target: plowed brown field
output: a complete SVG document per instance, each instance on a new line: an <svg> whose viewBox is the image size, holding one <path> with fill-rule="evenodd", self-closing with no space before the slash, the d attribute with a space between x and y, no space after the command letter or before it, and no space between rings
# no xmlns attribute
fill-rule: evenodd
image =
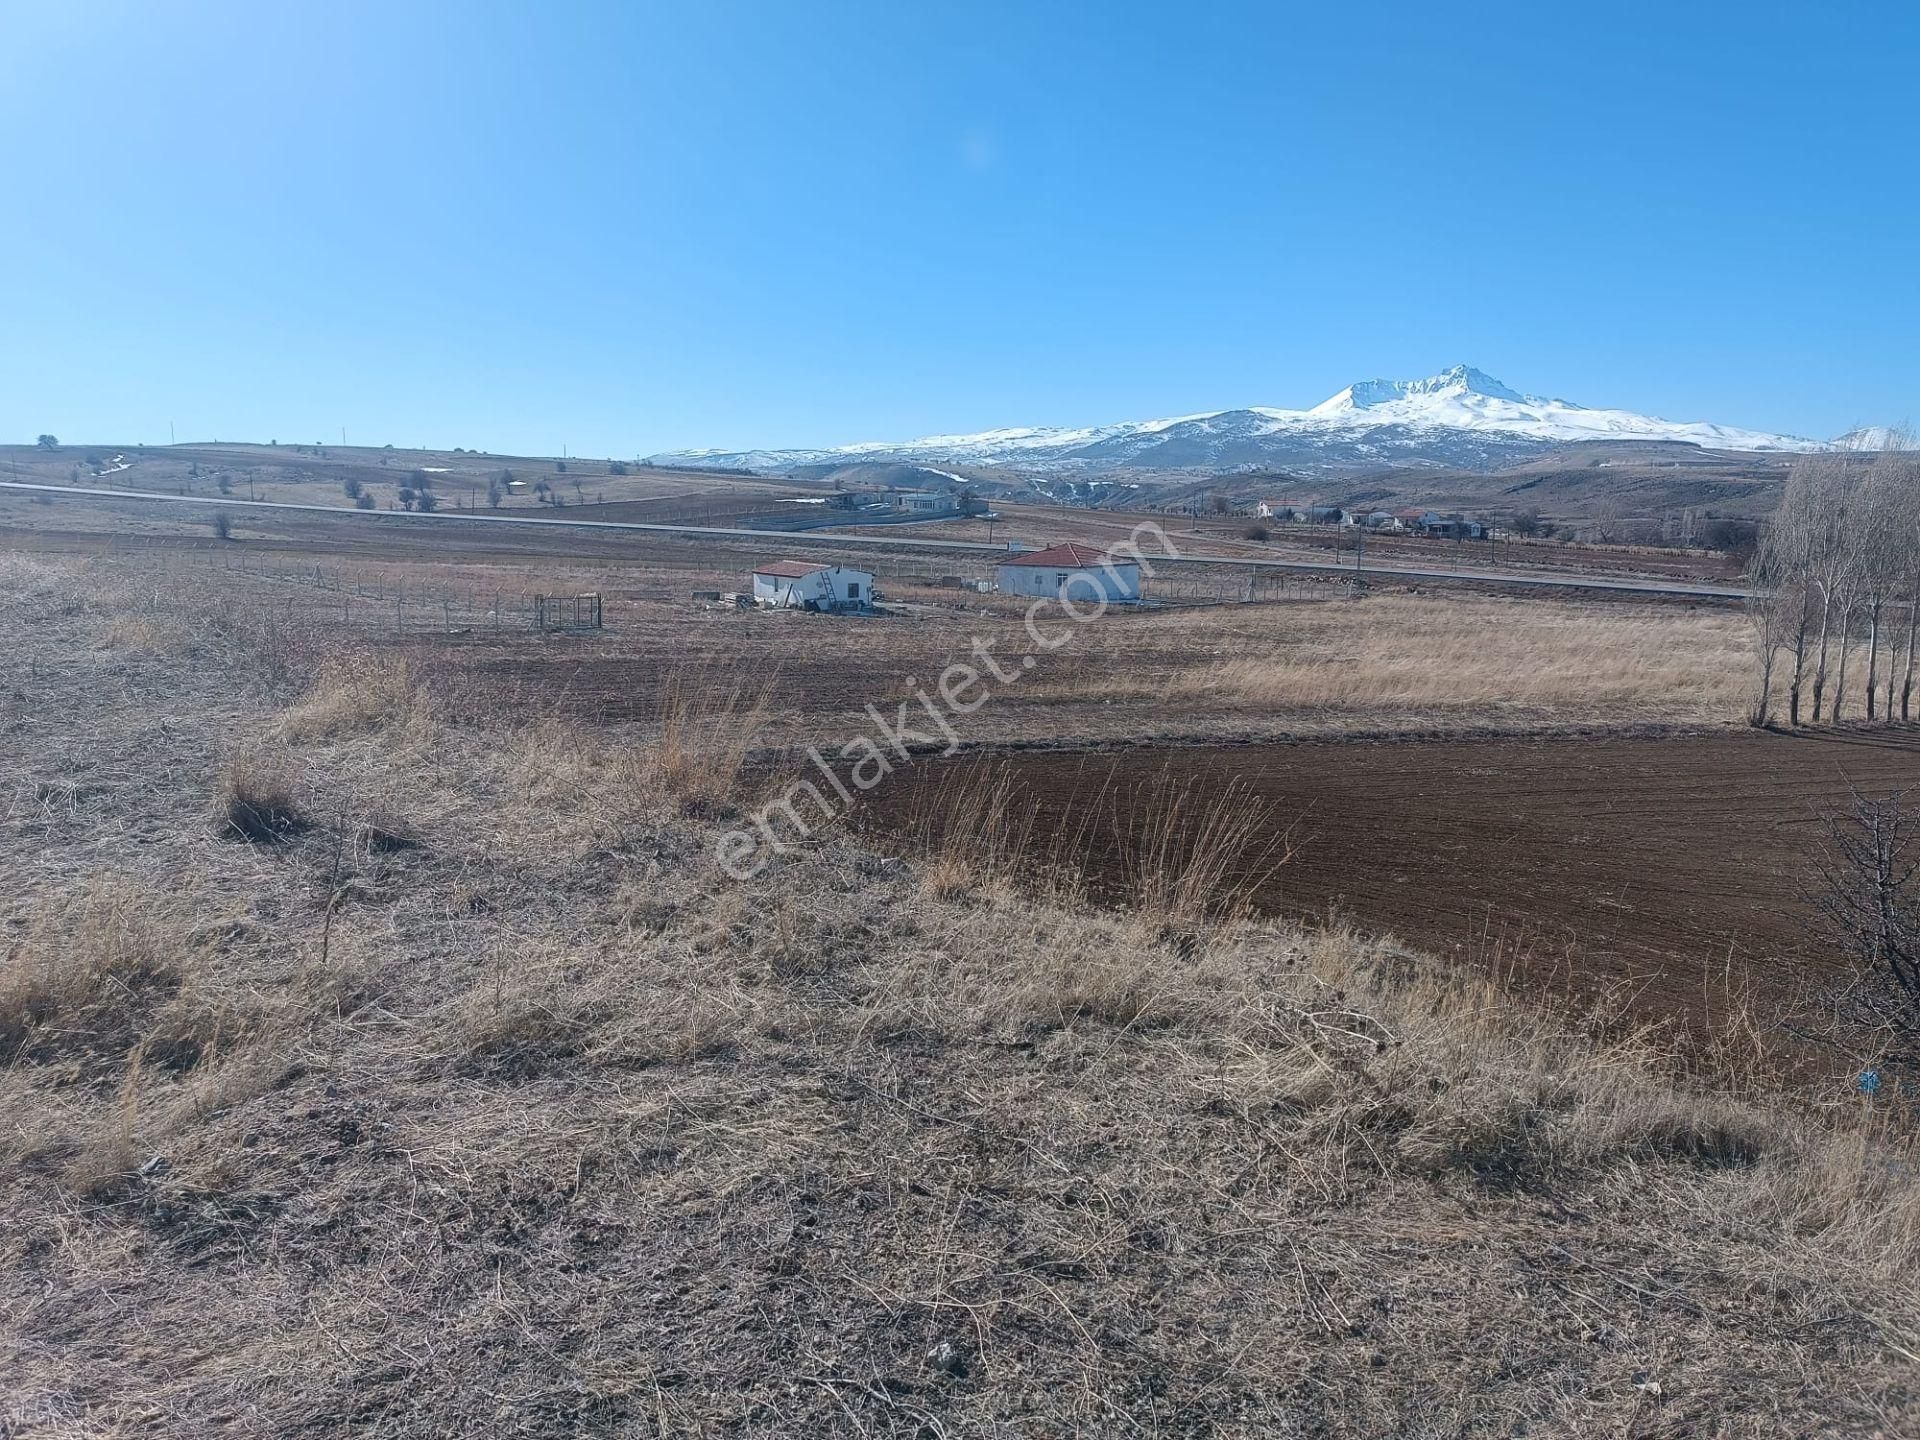
<svg viewBox="0 0 1920 1440"><path fill-rule="evenodd" d="M1291 827L1292 856L1256 892L1263 909L1308 914L1338 911L1369 930L1390 932L1422 950L1509 969L1523 981L1588 995L1614 990L1642 1017L1694 1021L1726 998L1726 975L1749 984L1762 1015L1795 1008L1832 976L1832 957L1820 940L1811 891L1824 820L1855 785L1868 792L1920 786L1920 732L1878 731L1800 735L1741 733L1662 739L1514 739L1456 742L1312 743L1162 751L1159 755L1035 754L921 763L870 797L866 823L896 829L931 814L930 797L969 778L1004 777L1016 805L1068 816L1076 804L1119 805L1126 789L1163 775L1197 794L1238 781L1269 812L1271 827Z"/></svg>

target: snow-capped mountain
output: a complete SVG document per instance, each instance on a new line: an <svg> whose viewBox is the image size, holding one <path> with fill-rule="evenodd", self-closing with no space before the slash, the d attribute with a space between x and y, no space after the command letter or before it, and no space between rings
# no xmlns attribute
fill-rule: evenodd
<svg viewBox="0 0 1920 1440"><path fill-rule="evenodd" d="M1835 449L1861 451L1911 450L1920 447L1920 440L1910 429L1876 425L1856 428L1836 437L1832 444Z"/></svg>
<svg viewBox="0 0 1920 1440"><path fill-rule="evenodd" d="M1393 465L1426 464L1479 469L1515 462L1557 446L1594 441L1675 442L1719 450L1794 451L1822 448L1815 441L1706 423L1682 423L1519 393L1475 368L1461 365L1418 381L1359 381L1308 410L1256 407L1084 428L1031 427L814 449L674 452L650 457L653 463L683 467L717 467L781 471L873 461L966 464L1030 470L1226 470L1247 466L1282 467L1307 473Z"/></svg>

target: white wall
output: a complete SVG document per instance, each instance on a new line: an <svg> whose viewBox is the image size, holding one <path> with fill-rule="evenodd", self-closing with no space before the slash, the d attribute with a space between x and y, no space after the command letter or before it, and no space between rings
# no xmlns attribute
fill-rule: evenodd
<svg viewBox="0 0 1920 1440"><path fill-rule="evenodd" d="M1072 601L1083 604L1093 603L1096 597L1103 597L1110 603L1133 603L1140 599L1140 570L1137 564L1115 564L1111 570L1103 567L1044 567L1025 565L1002 565L997 568L997 586L1003 593L1052 598L1059 598L1063 593Z"/></svg>
<svg viewBox="0 0 1920 1440"><path fill-rule="evenodd" d="M756 602L781 606L801 606L830 599L834 605L867 604L872 600L873 574L834 565L801 578L792 578L757 574L753 576L753 594ZM857 586L857 593L848 593Z"/></svg>

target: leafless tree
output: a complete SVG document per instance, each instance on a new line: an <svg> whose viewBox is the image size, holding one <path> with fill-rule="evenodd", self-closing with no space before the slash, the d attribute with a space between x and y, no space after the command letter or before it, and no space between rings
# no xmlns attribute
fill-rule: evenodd
<svg viewBox="0 0 1920 1440"><path fill-rule="evenodd" d="M1788 681L1789 723L1798 728L1802 719L1802 686L1806 667L1810 610L1808 594L1823 521L1822 500L1815 472L1804 466L1790 476L1780 507L1763 535L1749 573L1757 591L1750 605L1761 662L1761 691L1752 716L1754 725L1768 724L1778 651L1785 647L1791 653Z"/></svg>
<svg viewBox="0 0 1920 1440"><path fill-rule="evenodd" d="M1856 709L1869 722L1892 723L1899 689L1899 719L1911 720L1920 632L1920 451L1893 448L1872 459L1835 450L1806 457L1794 466L1776 512L1764 529L1750 572L1756 593L1751 605L1765 691L1751 714L1756 724L1766 724L1782 652L1790 656L1786 686L1789 722L1797 727L1803 720L1802 693L1810 678L1811 723L1837 723L1846 717L1850 680L1864 694Z"/></svg>
<svg viewBox="0 0 1920 1440"><path fill-rule="evenodd" d="M1874 1016L1910 1044L1920 1039L1920 836L1901 791L1874 798L1854 789L1845 809L1830 821L1820 872L1820 909L1832 933L1861 967L1862 997Z"/></svg>
<svg viewBox="0 0 1920 1440"><path fill-rule="evenodd" d="M1617 538L1622 522L1622 508L1618 500L1608 497L1600 500L1592 508L1590 515L1590 526L1595 539L1601 544L1611 544Z"/></svg>
<svg viewBox="0 0 1920 1440"><path fill-rule="evenodd" d="M1803 548L1798 558L1806 567L1809 583L1818 601L1818 633L1812 688L1812 719L1816 724L1822 719L1828 681L1830 649L1836 620L1843 621L1851 609L1855 567L1846 539L1848 531L1847 509L1850 498L1843 469L1821 456L1798 464L1788 482L1788 505L1797 501L1804 529Z"/></svg>

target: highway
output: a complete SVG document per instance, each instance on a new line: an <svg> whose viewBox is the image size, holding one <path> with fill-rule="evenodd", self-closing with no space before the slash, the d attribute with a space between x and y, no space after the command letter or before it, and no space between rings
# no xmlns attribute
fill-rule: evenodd
<svg viewBox="0 0 1920 1440"><path fill-rule="evenodd" d="M471 511L410 512L319 505L11 481L0 481L0 490L40 493L60 497L310 513L356 523L539 525L753 541L757 545L798 543L817 547L829 537L835 545L1006 555L1009 547L985 542L886 536L865 536L818 530L796 533L741 528L548 517L523 517ZM1752 593L1740 587L1629 577L1580 576L1509 570L1497 567L1455 569L1365 564L1360 573L1368 577L1498 585L1507 587L1561 589L1743 601ZM1305 559L1148 554L1150 565L1209 565L1354 576L1355 564Z"/></svg>

